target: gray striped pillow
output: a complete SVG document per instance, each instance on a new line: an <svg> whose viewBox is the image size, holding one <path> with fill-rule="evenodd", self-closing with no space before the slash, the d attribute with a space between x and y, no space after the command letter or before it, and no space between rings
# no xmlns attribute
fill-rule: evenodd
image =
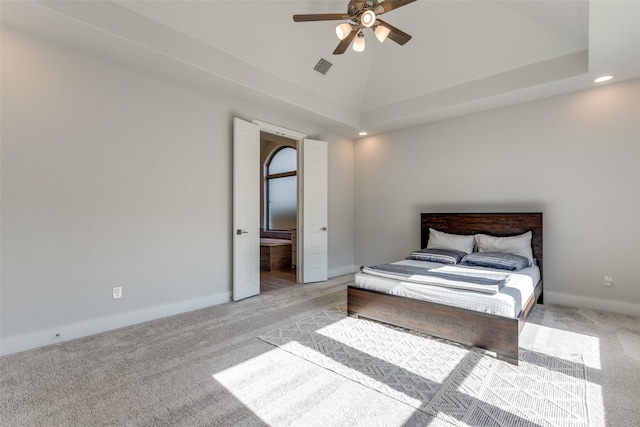
<svg viewBox="0 0 640 427"><path fill-rule="evenodd" d="M492 252L507 253L522 256L528 259L530 266L534 264L531 242L533 232L529 231L523 234L514 236L501 237L483 234L476 234L475 237L476 248L477 252Z"/></svg>
<svg viewBox="0 0 640 427"><path fill-rule="evenodd" d="M476 252L465 256L464 256L461 262L461 265L474 266L479 266L498 269L516 271L529 266L529 261L527 258L517 255L506 253L484 252Z"/></svg>
<svg viewBox="0 0 640 427"><path fill-rule="evenodd" d="M431 248L426 248L419 251L412 252L406 259L413 260L430 261L445 264L457 264L466 254L465 252L456 250Z"/></svg>

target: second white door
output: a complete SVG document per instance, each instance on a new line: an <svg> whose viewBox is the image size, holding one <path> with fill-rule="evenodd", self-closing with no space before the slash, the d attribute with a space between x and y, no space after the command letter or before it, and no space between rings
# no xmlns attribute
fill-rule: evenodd
<svg viewBox="0 0 640 427"><path fill-rule="evenodd" d="M256 295L260 293L260 242L259 238L260 226L260 152L259 127L243 120L234 118L233 177L233 272L232 299L236 301Z"/></svg>
<svg viewBox="0 0 640 427"><path fill-rule="evenodd" d="M328 277L328 211L327 207L328 199L328 178L327 145L326 141L320 141L305 139L302 145L301 195L302 201L301 205L302 213L299 223L302 227L302 255L302 283L326 281Z"/></svg>

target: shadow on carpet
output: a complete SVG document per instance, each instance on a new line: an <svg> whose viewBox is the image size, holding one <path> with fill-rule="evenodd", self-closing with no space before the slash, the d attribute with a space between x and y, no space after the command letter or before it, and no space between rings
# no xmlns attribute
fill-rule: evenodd
<svg viewBox="0 0 640 427"><path fill-rule="evenodd" d="M258 338L306 360L454 425L493 426L588 426L585 369L581 355L570 355L560 358L521 349L519 367L499 360L476 349L425 334L368 320L347 317L343 308L335 308L262 335Z"/></svg>

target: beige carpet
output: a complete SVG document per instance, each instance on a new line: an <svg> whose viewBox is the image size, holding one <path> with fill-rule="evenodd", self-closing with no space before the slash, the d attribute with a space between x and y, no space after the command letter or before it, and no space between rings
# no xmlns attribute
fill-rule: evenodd
<svg viewBox="0 0 640 427"><path fill-rule="evenodd" d="M346 302L346 286L354 276L345 276L326 283L300 286L268 293L239 302L225 304L0 358L0 425L17 426L364 426L451 426L447 422L264 342L257 337ZM536 308L521 336L522 349L557 358L567 354L581 354L586 368L589 427L639 425L640 365L640 318L584 309L548 305Z"/></svg>
<svg viewBox="0 0 640 427"><path fill-rule="evenodd" d="M493 426L507 427L518 426L549 426L586 427L588 423L586 396L585 368L580 355L567 355L561 358L522 349L520 365L516 366L484 354L478 350L416 332L372 321L346 317L343 307L325 311L262 335L259 338L295 355L454 425Z"/></svg>

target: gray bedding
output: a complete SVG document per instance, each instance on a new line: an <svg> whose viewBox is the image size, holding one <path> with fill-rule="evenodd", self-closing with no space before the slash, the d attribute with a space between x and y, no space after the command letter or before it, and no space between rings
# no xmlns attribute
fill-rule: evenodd
<svg viewBox="0 0 640 427"><path fill-rule="evenodd" d="M397 264L383 264L369 267L362 267L362 272L378 276L406 281L415 283L426 284L493 294L497 293L510 280L510 275L505 273L491 272L471 272L457 271L453 272L444 270L440 268L418 267L420 266Z"/></svg>

